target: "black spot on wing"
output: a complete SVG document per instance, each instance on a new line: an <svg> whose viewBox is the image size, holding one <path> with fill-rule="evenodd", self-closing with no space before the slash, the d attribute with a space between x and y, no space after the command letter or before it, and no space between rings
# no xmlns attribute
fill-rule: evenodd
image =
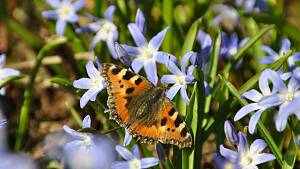
<svg viewBox="0 0 300 169"><path fill-rule="evenodd" d="M173 116L174 112L175 114L175 109L173 108L167 113L171 116Z"/></svg>
<svg viewBox="0 0 300 169"><path fill-rule="evenodd" d="M179 127L180 124L184 122L183 121L182 118L178 115L175 121L174 122L174 123L177 129L178 126Z"/></svg>
<svg viewBox="0 0 300 169"><path fill-rule="evenodd" d="M165 116L161 121L161 126L165 126L167 122L167 118Z"/></svg>
<svg viewBox="0 0 300 169"><path fill-rule="evenodd" d="M134 90L134 88L132 86L131 88L127 88L126 90L126 94L131 94Z"/></svg>
<svg viewBox="0 0 300 169"><path fill-rule="evenodd" d="M138 85L143 81L140 77L139 78L135 80L135 84Z"/></svg>
<svg viewBox="0 0 300 169"><path fill-rule="evenodd" d="M132 72L128 70L127 70L125 74L125 76L124 74L122 78L125 80L129 80L134 76L136 75Z"/></svg>
<svg viewBox="0 0 300 169"><path fill-rule="evenodd" d="M187 127L184 127L180 133L181 137L186 137L186 136L188 132L188 131Z"/></svg>
<svg viewBox="0 0 300 169"><path fill-rule="evenodd" d="M111 73L115 75L118 74L122 69L118 67L113 67L115 68L112 68L111 72L113 72Z"/></svg>

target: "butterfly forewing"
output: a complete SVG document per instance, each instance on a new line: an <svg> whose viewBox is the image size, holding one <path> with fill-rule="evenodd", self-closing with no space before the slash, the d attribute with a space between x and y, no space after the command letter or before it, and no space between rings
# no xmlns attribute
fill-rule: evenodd
<svg viewBox="0 0 300 169"><path fill-rule="evenodd" d="M192 138L185 123L180 115L175 109L171 101L165 96L164 91L161 87L155 87L147 80L144 77L137 75L131 71L112 64L102 64L102 75L105 77L109 96L107 104L110 110L110 118L116 120L117 123L123 127L127 127L129 132L135 137L142 142L149 143L153 143L159 141L163 143L176 145L181 148L186 147L190 147L192 144Z"/></svg>

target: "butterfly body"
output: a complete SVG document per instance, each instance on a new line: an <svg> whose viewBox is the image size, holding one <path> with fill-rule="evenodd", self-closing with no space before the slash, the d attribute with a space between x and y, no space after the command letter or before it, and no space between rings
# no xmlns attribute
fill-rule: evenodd
<svg viewBox="0 0 300 169"><path fill-rule="evenodd" d="M187 147L191 147L192 143L192 138L187 126L180 115L175 109L172 103L165 95L165 88L161 86L160 87L156 87L143 77L138 75L127 69L111 64L102 64L102 75L106 81L108 94L109 96L107 104L110 111L110 119L114 120L122 127L128 128L128 131L141 142L146 143L154 143L158 141L167 144L173 144L179 146L180 148Z"/></svg>

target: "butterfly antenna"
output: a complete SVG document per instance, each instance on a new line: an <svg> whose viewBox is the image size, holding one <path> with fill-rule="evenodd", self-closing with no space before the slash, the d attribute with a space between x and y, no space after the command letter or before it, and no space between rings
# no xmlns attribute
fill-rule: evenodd
<svg viewBox="0 0 300 169"><path fill-rule="evenodd" d="M120 127L117 127L106 131L102 134L108 134L117 130L123 127L118 126Z"/></svg>

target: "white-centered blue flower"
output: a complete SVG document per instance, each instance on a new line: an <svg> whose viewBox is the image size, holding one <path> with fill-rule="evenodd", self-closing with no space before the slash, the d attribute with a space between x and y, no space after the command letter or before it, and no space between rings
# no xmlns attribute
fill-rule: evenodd
<svg viewBox="0 0 300 169"><path fill-rule="evenodd" d="M240 41L239 40L238 36L236 32L232 33L230 36L228 35L224 32L222 32L221 46L220 53L221 57L224 57L229 60L236 54L241 47L245 45L245 44L248 40L248 38L245 38Z"/></svg>
<svg viewBox="0 0 300 169"><path fill-rule="evenodd" d="M80 100L80 107L82 108L87 104L89 100L91 101L95 101L98 94L101 91L106 87L104 78L100 75L101 70L97 70L93 63L94 62L90 60L86 65L87 75L88 73L89 78L81 78L73 82L73 86L77 88L83 89L87 89L87 92L84 93Z"/></svg>
<svg viewBox="0 0 300 169"><path fill-rule="evenodd" d="M221 155L231 162L234 166L234 168L247 169L258 169L257 165L260 164L265 163L267 162L275 159L275 156L269 153L262 153L263 151L267 146L267 145L264 140L260 139L256 139L249 147L247 140L244 134L240 132L238 134L239 141L237 147L237 151L234 151L230 149L226 148L222 145L220 147L220 151Z"/></svg>
<svg viewBox="0 0 300 169"><path fill-rule="evenodd" d="M148 43L143 33L145 32L145 19L140 19L143 18L142 12L138 9L137 15L139 15L136 19L136 23L132 23L128 24L128 28L137 46L137 47L130 46L126 45L122 45L122 46L126 51L129 55L135 57L132 62L131 66L133 70L137 73L144 67L148 80L152 82L155 86L156 85L158 81L157 70L156 62L165 64L165 61L169 59L170 59L174 61L177 59L172 55L164 52L159 51L159 49L161 45L169 27L166 28L153 37Z"/></svg>
<svg viewBox="0 0 300 169"><path fill-rule="evenodd" d="M215 4L217 5L213 5L212 9L217 13L219 14L212 20L212 24L213 26L222 25L226 28L230 30L234 30L235 27L239 24L240 20L239 14L235 9L225 5L221 4Z"/></svg>
<svg viewBox="0 0 300 169"><path fill-rule="evenodd" d="M90 133L85 133L76 131L72 129L65 125L64 128L65 132L69 134L72 138L71 141L66 143L64 147L64 159L66 163L66 168L79 169L91 169L98 168L109 169L111 164L115 160L116 154L114 150L114 146L109 139L102 135L97 135ZM91 128L91 120L89 115L84 118L82 124L82 128Z"/></svg>
<svg viewBox="0 0 300 169"><path fill-rule="evenodd" d="M192 83L194 82L194 78L193 74L194 66L192 65L187 68L186 65L187 61L183 59L181 67L181 70L179 69L175 63L170 60L170 61L166 63L168 70L174 74L170 75L172 74L164 75L162 76L161 81L163 83L169 84L173 84L173 85L166 93L166 95L171 101L179 90L180 90L181 97L182 97L186 104L187 103L188 104L189 103L189 99L187 93L187 85ZM194 52L187 52L183 58L187 58L186 54L187 55L196 55L196 53Z"/></svg>
<svg viewBox="0 0 300 169"><path fill-rule="evenodd" d="M268 55L269 56L265 56L260 59L260 62L264 64L270 64L274 62L280 58L288 52L291 48L291 43L289 39L283 39L281 42L281 47L278 53L273 50L273 49L268 46L263 45L262 47L261 47L263 51L265 51ZM291 70L297 66L295 65L297 61L300 61L300 52L297 52L288 58L288 64Z"/></svg>
<svg viewBox="0 0 300 169"><path fill-rule="evenodd" d="M6 68L4 67L6 60L6 55L4 54L0 54L0 81L2 81L7 78L13 76L21 75L19 74L21 73L17 70L10 68ZM0 89L0 94L3 95L5 94L5 89L4 87Z"/></svg>
<svg viewBox="0 0 300 169"><path fill-rule="evenodd" d="M101 41L105 41L110 52L114 59L118 59L114 47L114 43L118 38L118 32L117 27L113 22L113 14L116 8L113 4L106 9L104 16L104 18L97 18L92 16L88 17L93 20L93 22L81 28L77 28L76 31L78 33L92 32L96 34L92 41L90 45L90 50L94 49L97 43Z"/></svg>
<svg viewBox="0 0 300 169"><path fill-rule="evenodd" d="M76 12L83 8L85 4L85 0L79 0L73 3L72 4L72 0L46 0L47 2L54 10L49 11L45 11L41 14L45 17L49 19L57 20L56 27L56 31L57 35L62 36L64 35L65 29L68 22L70 23L74 23L78 22L78 16Z"/></svg>
<svg viewBox="0 0 300 169"><path fill-rule="evenodd" d="M113 164L111 166L112 169L142 169L149 168L155 166L159 164L159 159L153 157L141 158L141 156L139 152L139 149L137 145L134 145L132 149L132 152L123 147L119 145L116 146L116 150L120 155L120 156L126 160L127 161L119 161L113 162Z"/></svg>

